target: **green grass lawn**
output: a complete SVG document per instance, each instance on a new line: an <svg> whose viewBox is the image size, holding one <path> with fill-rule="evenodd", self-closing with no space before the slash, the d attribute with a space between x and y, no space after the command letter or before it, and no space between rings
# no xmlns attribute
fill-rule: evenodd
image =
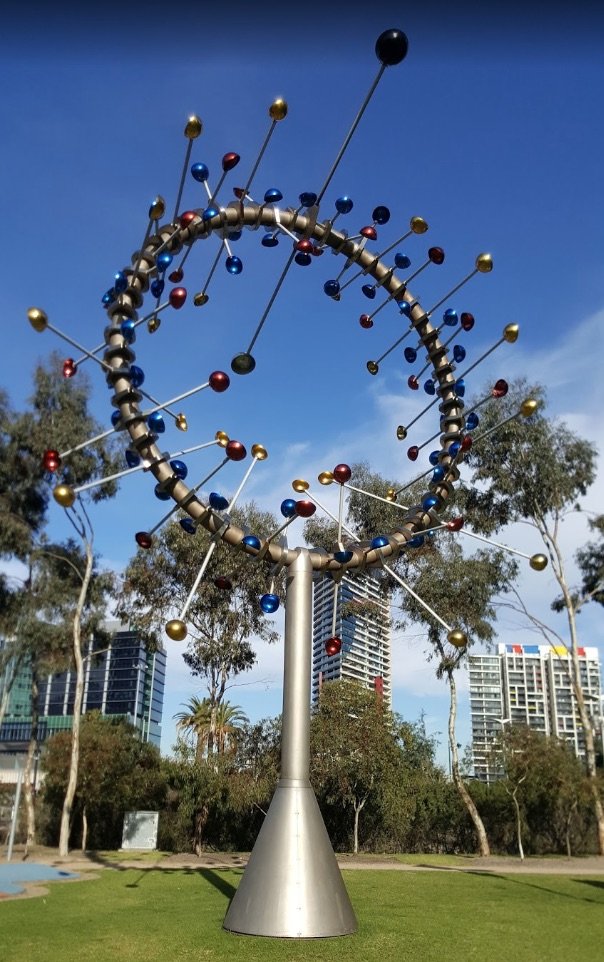
<svg viewBox="0 0 604 962"><path fill-rule="evenodd" d="M220 928L231 895L241 876L239 871L130 869L102 872L96 881L50 884L47 897L0 902L0 959L4 962L191 962L222 960L237 962L344 960L348 962L468 962L601 962L604 943L604 878L541 875L503 876L446 871L438 872L352 871L343 873L359 920L359 933L351 937L312 941L275 940L236 936Z"/></svg>

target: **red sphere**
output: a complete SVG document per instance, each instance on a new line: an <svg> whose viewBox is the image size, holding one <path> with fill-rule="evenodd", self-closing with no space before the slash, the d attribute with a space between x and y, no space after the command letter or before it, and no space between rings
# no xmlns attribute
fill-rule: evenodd
<svg viewBox="0 0 604 962"><path fill-rule="evenodd" d="M333 474L334 480L341 484L344 484L350 480L351 474L351 468L346 464L342 463L337 465L333 470Z"/></svg>
<svg viewBox="0 0 604 962"><path fill-rule="evenodd" d="M223 590L231 590L233 586L231 581L228 577L224 576L219 576L214 579L214 584L218 589Z"/></svg>
<svg viewBox="0 0 604 962"><path fill-rule="evenodd" d="M231 460L238 461L245 459L247 452L245 447L241 442L234 440L229 440L225 449L226 456Z"/></svg>
<svg viewBox="0 0 604 962"><path fill-rule="evenodd" d="M413 390L419 390L419 381L415 375L411 375L408 379L408 386Z"/></svg>
<svg viewBox="0 0 604 962"><path fill-rule="evenodd" d="M312 244L309 253L314 256L319 256L323 255L325 249L322 247L315 245L317 244Z"/></svg>
<svg viewBox="0 0 604 962"><path fill-rule="evenodd" d="M169 282L177 284L181 282L183 278L184 274L183 270L180 268L173 270L169 275Z"/></svg>
<svg viewBox="0 0 604 962"><path fill-rule="evenodd" d="M234 187L233 192L236 198L240 200L244 198L245 194L245 192L244 188L238 187Z"/></svg>
<svg viewBox="0 0 604 962"><path fill-rule="evenodd" d="M137 543L141 548L146 549L151 548L153 540L151 535L148 532L142 531L135 533L135 539Z"/></svg>
<svg viewBox="0 0 604 962"><path fill-rule="evenodd" d="M463 517L460 516L447 522L446 525L447 529L451 531L459 531L463 527L464 521Z"/></svg>
<svg viewBox="0 0 604 962"><path fill-rule="evenodd" d="M470 435L466 435L461 442L460 446L460 450L463 452L469 451L472 446L472 438Z"/></svg>
<svg viewBox="0 0 604 962"><path fill-rule="evenodd" d="M359 319L360 326L365 329L369 329L372 328L374 323L370 315L362 314Z"/></svg>
<svg viewBox="0 0 604 962"><path fill-rule="evenodd" d="M230 384L230 378L225 372L219 371L213 371L209 377L209 385L211 389L218 393L221 393L227 390Z"/></svg>
<svg viewBox="0 0 604 962"><path fill-rule="evenodd" d="M177 287L172 290L169 295L169 301L172 307L179 310L185 303L187 296L187 292L185 288L181 287Z"/></svg>
<svg viewBox="0 0 604 962"><path fill-rule="evenodd" d="M408 448L407 453L408 458L412 461L416 461L418 457L419 453L419 446L412 446Z"/></svg>
<svg viewBox="0 0 604 962"><path fill-rule="evenodd" d="M233 152L228 152L223 156L222 163L222 168L224 172L228 172L238 165L240 157L237 153Z"/></svg>
<svg viewBox="0 0 604 962"><path fill-rule="evenodd" d="M180 223L182 227L188 227L199 215L194 212L189 210L180 215Z"/></svg>
<svg viewBox="0 0 604 962"><path fill-rule="evenodd" d="M77 366L72 358L67 358L63 364L62 373L65 378L71 378L76 374L77 370Z"/></svg>
<svg viewBox="0 0 604 962"><path fill-rule="evenodd" d="M377 240L377 232L373 226L364 226L360 231L361 236L367 239L372 240Z"/></svg>
<svg viewBox="0 0 604 962"><path fill-rule="evenodd" d="M325 641L324 648L326 653L329 657L336 655L340 652L342 645L341 639L337 637L331 637Z"/></svg>
<svg viewBox="0 0 604 962"><path fill-rule="evenodd" d="M316 505L312 501L308 500L300 500L296 502L296 514L300 517L306 518L311 517L315 513L316 509Z"/></svg>
<svg viewBox="0 0 604 962"><path fill-rule="evenodd" d="M445 257L445 253L443 249L439 247L431 247L428 251L428 257L431 262L435 264L440 265L444 262Z"/></svg>
<svg viewBox="0 0 604 962"><path fill-rule="evenodd" d="M296 242L294 246L295 250L300 251L304 253L312 253L313 245L311 241L307 238L303 238Z"/></svg>
<svg viewBox="0 0 604 962"><path fill-rule="evenodd" d="M475 322L475 318L471 313L467 312L462 312L460 319L460 323L463 330L467 332L473 328Z"/></svg>
<svg viewBox="0 0 604 962"><path fill-rule="evenodd" d="M499 398L503 397L507 394L508 390L508 383L503 379L499 379L492 388L491 393L494 398Z"/></svg>
<svg viewBox="0 0 604 962"><path fill-rule="evenodd" d="M43 459L43 467L48 471L54 473L59 467L61 463L59 454L56 450L50 449L44 452Z"/></svg>

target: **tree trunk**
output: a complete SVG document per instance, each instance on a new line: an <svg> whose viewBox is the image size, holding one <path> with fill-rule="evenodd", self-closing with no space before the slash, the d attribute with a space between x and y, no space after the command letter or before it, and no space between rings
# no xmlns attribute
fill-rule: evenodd
<svg viewBox="0 0 604 962"><path fill-rule="evenodd" d="M24 858L28 857L29 848L35 844L36 827L35 822L35 791L36 787L32 782L32 775L37 779L36 755L38 748L38 734L39 720L38 707L39 681L35 655L33 655L31 665L31 729L23 777L23 787L26 816L26 837Z"/></svg>
<svg viewBox="0 0 604 962"><path fill-rule="evenodd" d="M368 796L365 796L358 804L355 798L354 804L354 816L353 839L353 850L354 854L358 854L359 847L358 840L359 819L360 813L364 806Z"/></svg>
<svg viewBox="0 0 604 962"><path fill-rule="evenodd" d="M86 810L85 805L82 812L82 828L81 851L85 852L87 847L88 827L88 822Z"/></svg>
<svg viewBox="0 0 604 962"><path fill-rule="evenodd" d="M517 797L518 786L517 785L512 793L511 792L516 815L516 828L518 852L521 861L524 861L524 853L522 841L521 812Z"/></svg>
<svg viewBox="0 0 604 962"><path fill-rule="evenodd" d="M478 810L466 787L460 774L455 728L457 708L456 701L456 684L452 668L447 668L450 693L450 704L448 724L448 734L451 757L451 773L454 784L473 823L478 840L480 854L483 858L490 856L490 848L486 831Z"/></svg>
<svg viewBox="0 0 604 962"><path fill-rule="evenodd" d="M73 714L73 720L70 764L68 782L62 810L60 830L59 849L59 855L63 857L68 856L71 816L77 785L79 761L80 727L84 688L84 665L81 648L81 623L88 590L92 575L94 559L91 540L87 537L84 541L86 562L84 574L73 621L73 652L76 675L76 683Z"/></svg>

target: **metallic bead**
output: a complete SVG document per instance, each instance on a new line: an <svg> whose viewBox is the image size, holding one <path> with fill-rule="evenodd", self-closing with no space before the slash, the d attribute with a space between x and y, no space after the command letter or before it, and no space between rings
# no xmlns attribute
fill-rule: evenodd
<svg viewBox="0 0 604 962"><path fill-rule="evenodd" d="M440 450L436 450L431 452L428 458L430 464L434 466L438 465L440 460Z"/></svg>
<svg viewBox="0 0 604 962"><path fill-rule="evenodd" d="M366 367L369 373L376 376L379 370L379 365L375 361L371 360L366 363Z"/></svg>
<svg viewBox="0 0 604 962"><path fill-rule="evenodd" d="M371 540L370 545L372 549L380 549L389 545L389 539L385 536L376 536Z"/></svg>
<svg viewBox="0 0 604 962"><path fill-rule="evenodd" d="M180 309L185 303L187 296L186 288L180 287L172 289L169 295L169 301L171 306L175 309Z"/></svg>
<svg viewBox="0 0 604 962"><path fill-rule="evenodd" d="M342 643L340 638L335 636L330 638L325 641L324 646L325 653L330 657L337 655L341 651Z"/></svg>
<svg viewBox="0 0 604 962"><path fill-rule="evenodd" d="M301 479L295 479L292 483L292 489L298 493L302 493L307 491L310 486L308 481Z"/></svg>
<svg viewBox="0 0 604 962"><path fill-rule="evenodd" d="M208 222L220 214L219 208L214 205L210 205L202 212L202 219L204 222Z"/></svg>
<svg viewBox="0 0 604 962"><path fill-rule="evenodd" d="M460 319L461 327L465 332L469 332L473 327L475 322L475 318L471 313L467 312L462 312Z"/></svg>
<svg viewBox="0 0 604 962"><path fill-rule="evenodd" d="M266 460L268 457L268 453L265 447L262 444L256 443L252 445L251 450L252 457L259 461Z"/></svg>
<svg viewBox="0 0 604 962"><path fill-rule="evenodd" d="M187 628L184 622L179 619L173 619L166 623L165 628L166 633L170 638L171 640L178 641L183 641L187 635Z"/></svg>
<svg viewBox="0 0 604 962"><path fill-rule="evenodd" d="M434 508L438 506L440 502L440 498L436 495L432 494L427 494L422 500L422 506L425 511L429 511Z"/></svg>
<svg viewBox="0 0 604 962"><path fill-rule="evenodd" d="M77 372L77 366L72 358L67 358L63 363L62 369L63 377L67 379L72 378Z"/></svg>
<svg viewBox="0 0 604 962"><path fill-rule="evenodd" d="M194 535L197 529L195 524L192 519L188 517L185 517L180 519L179 523L184 532L190 535Z"/></svg>
<svg viewBox="0 0 604 962"><path fill-rule="evenodd" d="M130 344L134 343L136 339L136 325L134 319L129 318L121 322L120 329L121 333L127 343Z"/></svg>
<svg viewBox="0 0 604 962"><path fill-rule="evenodd" d="M482 273L487 273L492 271L493 267L493 260L491 254L483 253L477 256L475 263L475 266L478 271Z"/></svg>
<svg viewBox="0 0 604 962"><path fill-rule="evenodd" d="M495 384L491 390L492 397L496 398L500 398L506 396L508 392L508 383L503 379L498 379Z"/></svg>
<svg viewBox="0 0 604 962"><path fill-rule="evenodd" d="M142 369L137 365L131 365L130 370L130 376L131 382L133 387L138 388L143 384L145 379L145 375Z"/></svg>
<svg viewBox="0 0 604 962"><path fill-rule="evenodd" d="M260 607L263 612L267 614L271 614L277 611L280 603L278 595L271 593L263 594L259 601Z"/></svg>
<svg viewBox="0 0 604 962"><path fill-rule="evenodd" d="M520 408L520 414L524 417L529 417L534 414L537 410L539 405L538 401L534 399L528 398L523 401Z"/></svg>
<svg viewBox="0 0 604 962"><path fill-rule="evenodd" d="M191 170L191 174L194 179L198 182L203 183L208 179L209 175L209 170L208 166L204 163L199 162L192 165Z"/></svg>
<svg viewBox="0 0 604 962"><path fill-rule="evenodd" d="M303 192L299 195L299 199L301 206L309 208L315 205L317 201L317 194L312 192Z"/></svg>
<svg viewBox="0 0 604 962"><path fill-rule="evenodd" d="M464 524L464 519L461 515L457 517L452 519L447 522L446 526L449 531L455 532L460 531Z"/></svg>
<svg viewBox="0 0 604 962"><path fill-rule="evenodd" d="M428 251L428 257L431 262L437 265L442 265L445 259L445 254L444 250L440 247L431 247Z"/></svg>
<svg viewBox="0 0 604 962"><path fill-rule="evenodd" d="M162 219L165 213L165 200L161 195L157 195L151 205L150 204L148 215L150 220L156 221Z"/></svg>
<svg viewBox="0 0 604 962"><path fill-rule="evenodd" d="M453 358L456 363L461 363L465 359L466 355L466 350L461 344L455 344L453 351Z"/></svg>
<svg viewBox="0 0 604 962"><path fill-rule="evenodd" d="M406 543L407 547L414 548L418 548L423 546L425 540L423 535L416 535Z"/></svg>
<svg viewBox="0 0 604 962"><path fill-rule="evenodd" d="M225 173L233 169L237 166L240 161L240 157L237 153L233 152L227 152L222 159L222 168Z"/></svg>
<svg viewBox="0 0 604 962"><path fill-rule="evenodd" d="M213 510L220 511L225 511L228 507L229 504L228 499L216 492L211 492L208 499L208 503Z"/></svg>
<svg viewBox="0 0 604 962"><path fill-rule="evenodd" d="M146 550L151 548L153 542L153 538L148 532L144 531L140 531L135 534L135 539L137 544L142 548Z"/></svg>
<svg viewBox="0 0 604 962"><path fill-rule="evenodd" d="M242 272L243 268L243 264L242 259L235 255L231 255L226 258L225 265L227 271L232 275L238 275Z"/></svg>
<svg viewBox="0 0 604 962"><path fill-rule="evenodd" d="M504 329L503 333L503 337L507 343L514 343L517 341L519 334L519 324L508 324Z"/></svg>
<svg viewBox="0 0 604 962"><path fill-rule="evenodd" d="M396 268L403 270L409 268L411 265L411 260L406 254L396 253L394 260Z"/></svg>
<svg viewBox="0 0 604 962"><path fill-rule="evenodd" d="M296 502L296 514L300 517L305 518L309 518L315 513L316 509L316 505L312 501L308 500L300 500Z"/></svg>
<svg viewBox="0 0 604 962"><path fill-rule="evenodd" d="M404 350L403 355L405 359L408 363L414 363L417 358L417 350L412 347L406 347Z"/></svg>
<svg viewBox="0 0 604 962"><path fill-rule="evenodd" d="M156 263L158 268L161 272L165 272L171 264L173 260L173 255L167 251L163 251L158 255L156 259Z"/></svg>
<svg viewBox="0 0 604 962"><path fill-rule="evenodd" d="M222 393L227 390L230 384L230 378L225 372L219 371L214 371L209 376L209 385L211 389L217 393Z"/></svg>
<svg viewBox="0 0 604 962"><path fill-rule="evenodd" d="M261 541L257 536L253 535L245 535L242 540L242 544L243 544L256 550L259 550L261 546Z"/></svg>
<svg viewBox="0 0 604 962"><path fill-rule="evenodd" d="M213 582L216 588L220 590L230 591L233 587L232 581L228 577L224 576L217 576Z"/></svg>
<svg viewBox="0 0 604 962"><path fill-rule="evenodd" d="M179 223L182 228L187 228L196 221L200 220L199 214L195 211L188 210L184 212L180 215L178 219Z"/></svg>
<svg viewBox="0 0 604 962"><path fill-rule="evenodd" d="M424 389L425 393L431 396L435 395L436 391L434 379L427 379L424 383Z"/></svg>
<svg viewBox="0 0 604 962"><path fill-rule="evenodd" d="M461 452L466 452L470 450L472 446L473 441L472 436L468 434L464 436L461 442L460 448Z"/></svg>
<svg viewBox="0 0 604 962"><path fill-rule="evenodd" d="M457 311L451 308L444 310L443 317L443 321L445 325L450 326L455 326L458 321L458 316Z"/></svg>
<svg viewBox="0 0 604 962"><path fill-rule="evenodd" d="M457 456L459 452L462 444L458 441L453 441L449 446L448 450L448 454L453 457Z"/></svg>
<svg viewBox="0 0 604 962"><path fill-rule="evenodd" d="M479 416L475 412L471 412L466 416L465 427L467 431L475 430L478 426L480 422Z"/></svg>
<svg viewBox="0 0 604 962"><path fill-rule="evenodd" d="M410 229L416 234L422 234L426 232L429 228L429 226L425 219L419 216L415 216L410 219Z"/></svg>
<svg viewBox="0 0 604 962"><path fill-rule="evenodd" d="M350 466L346 464L342 463L337 465L333 470L333 477L336 482L340 484L344 484L349 481L352 473Z"/></svg>
<svg viewBox="0 0 604 962"><path fill-rule="evenodd" d="M341 564L345 564L353 558L353 552L349 550L342 550L340 551L334 552L334 560Z"/></svg>
<svg viewBox="0 0 604 962"><path fill-rule="evenodd" d="M234 440L229 440L226 446L225 452L227 457L231 460L237 462L243 460L248 455L245 447L241 442Z"/></svg>
<svg viewBox="0 0 604 962"><path fill-rule="evenodd" d="M165 423L162 415L158 410L158 412L151 413L147 419L147 424L151 431L157 434L165 433Z"/></svg>
<svg viewBox="0 0 604 962"><path fill-rule="evenodd" d="M215 438L219 446L225 448L229 442L229 437L224 431L218 430L215 435Z"/></svg>
<svg viewBox="0 0 604 962"><path fill-rule="evenodd" d="M171 283L178 284L182 281L184 276L184 272L181 268L177 268L169 274L168 279Z"/></svg>
<svg viewBox="0 0 604 962"><path fill-rule="evenodd" d="M390 219L390 211L387 207L382 205L378 205L373 211L372 216L373 221L379 225L383 225L387 223Z"/></svg>
<svg viewBox="0 0 604 962"><path fill-rule="evenodd" d="M390 66L399 64L406 57L408 50L408 40L405 34L401 30L395 29L390 29L383 32L378 38L375 45L375 50L378 60L385 66Z"/></svg>
<svg viewBox="0 0 604 962"><path fill-rule="evenodd" d="M188 426L187 419L184 413L178 413L175 419L175 425L178 430L185 432L188 430Z"/></svg>
<svg viewBox="0 0 604 962"><path fill-rule="evenodd" d="M468 642L467 636L461 629L451 629L447 635L447 639L455 648L463 648L467 646Z"/></svg>
<svg viewBox="0 0 604 962"><path fill-rule="evenodd" d="M399 309L401 314L410 318L412 306L417 302L411 302L404 300L400 302L400 307Z"/></svg>
<svg viewBox="0 0 604 962"><path fill-rule="evenodd" d="M170 466L175 474L180 480L184 480L187 476L188 472L188 469L185 463L182 460L176 459L169 462Z"/></svg>
<svg viewBox="0 0 604 962"><path fill-rule="evenodd" d="M203 127L201 119L196 115L190 115L184 129L184 134L187 139L192 140L196 139L202 134Z"/></svg>
<svg viewBox="0 0 604 962"><path fill-rule="evenodd" d="M151 282L150 287L150 292L154 298L160 298L162 294L165 287L165 281L160 278L156 278Z"/></svg>
<svg viewBox="0 0 604 962"><path fill-rule="evenodd" d="M377 232L373 226L364 226L359 232L361 236L369 240L377 240Z"/></svg>
<svg viewBox="0 0 604 962"><path fill-rule="evenodd" d="M263 236L261 243L263 247L272 248L278 246L279 242L278 237L274 234L268 233Z"/></svg>
<svg viewBox="0 0 604 962"><path fill-rule="evenodd" d="M364 329L371 329L374 324L372 317L366 314L362 314L359 319L360 326Z"/></svg>
<svg viewBox="0 0 604 962"><path fill-rule="evenodd" d="M340 285L338 281L334 279L325 282L324 287L324 293L330 297L335 297L340 291Z"/></svg>
<svg viewBox="0 0 604 962"><path fill-rule="evenodd" d="M199 307L203 306L207 303L209 299L209 295L204 292L199 292L194 295L193 302L195 307Z"/></svg>
<svg viewBox="0 0 604 962"><path fill-rule="evenodd" d="M54 473L60 466L61 462L59 452L53 449L49 449L44 452L42 462L44 469L52 473Z"/></svg>
<svg viewBox="0 0 604 962"><path fill-rule="evenodd" d="M393 488L388 488L386 494L386 500L392 502L397 502L397 491Z"/></svg>
<svg viewBox="0 0 604 962"><path fill-rule="evenodd" d="M323 471L318 475L318 479L319 483L325 486L332 484L334 481L334 476L332 472L328 471Z"/></svg>
<svg viewBox="0 0 604 962"><path fill-rule="evenodd" d="M397 440L402 441L406 439L407 435L407 428L402 425L397 426L396 434Z"/></svg>
<svg viewBox="0 0 604 962"><path fill-rule="evenodd" d="M366 297L370 299L374 299L376 295L376 290L375 285L366 284L361 287L362 292Z"/></svg>
<svg viewBox="0 0 604 962"><path fill-rule="evenodd" d="M56 502L61 506L65 508L69 508L74 504L76 497L74 490L69 485L63 484L59 484L53 491L53 496Z"/></svg>
<svg viewBox="0 0 604 962"><path fill-rule="evenodd" d="M439 483L444 479L445 475L445 469L441 465L437 465L434 469L431 479L433 483Z"/></svg>
<svg viewBox="0 0 604 962"><path fill-rule="evenodd" d="M531 557L529 562L530 566L533 570L540 571L544 570L548 564L548 560L546 556L542 554L536 554Z"/></svg>
<svg viewBox="0 0 604 962"><path fill-rule="evenodd" d="M298 251L295 255L294 259L296 263L300 266L309 266L312 261L312 255L309 253Z"/></svg>
<svg viewBox="0 0 604 962"><path fill-rule="evenodd" d="M407 383L410 389L415 390L419 390L419 381L415 375L411 375L408 379Z"/></svg>
<svg viewBox="0 0 604 962"><path fill-rule="evenodd" d="M160 483L157 483L154 488L154 493L157 499L161 501L166 501L170 500L170 493L164 489Z"/></svg>
<svg viewBox="0 0 604 962"><path fill-rule="evenodd" d="M279 189L275 188L270 188L265 191L264 198L264 203L277 203L283 199L283 194Z"/></svg>
<svg viewBox="0 0 604 962"><path fill-rule="evenodd" d="M288 104L283 98L276 98L269 108L269 115L272 120L277 122L282 120L286 117L288 109Z"/></svg>
<svg viewBox="0 0 604 962"><path fill-rule="evenodd" d="M408 459L412 461L416 461L419 455L419 448L417 445L410 446L407 451L407 455Z"/></svg>
<svg viewBox="0 0 604 962"><path fill-rule="evenodd" d="M117 409L112 412L111 419L111 423L114 428L117 428L119 423L121 419L121 410Z"/></svg>
<svg viewBox="0 0 604 962"><path fill-rule="evenodd" d="M256 362L252 355L246 352L242 352L234 357L231 362L231 368L233 372L239 375L245 375L251 373L254 369L256 365Z"/></svg>
<svg viewBox="0 0 604 962"><path fill-rule="evenodd" d="M139 454L134 450L127 448L124 453L125 459L128 467L131 468L137 467L140 463L141 459Z"/></svg>
<svg viewBox="0 0 604 962"><path fill-rule="evenodd" d="M280 510L283 517L288 518L296 516L296 501L291 498L283 500L280 506Z"/></svg>
<svg viewBox="0 0 604 962"><path fill-rule="evenodd" d="M454 387L456 393L459 398L463 398L465 394L465 378L458 378L455 383Z"/></svg>
<svg viewBox="0 0 604 962"><path fill-rule="evenodd" d="M338 213L343 214L348 214L353 208L353 202L351 198L345 195L335 200L335 206Z"/></svg>

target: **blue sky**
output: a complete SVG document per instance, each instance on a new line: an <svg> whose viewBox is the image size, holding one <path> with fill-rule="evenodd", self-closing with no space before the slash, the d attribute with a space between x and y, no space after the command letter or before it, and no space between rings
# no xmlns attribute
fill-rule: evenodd
<svg viewBox="0 0 604 962"><path fill-rule="evenodd" d="M470 360L496 340L509 321L522 325L519 343L501 348L468 385L471 393L493 377L523 375L548 384L552 409L602 450L602 429L596 408L602 390L595 360L602 346L603 298L602 101L604 73L597 43L603 22L585 6L547 5L545 13L508 4L490 5L488 23L471 6L435 4L428 17L417 5L381 3L368 10L352 4L290 6L255 4L116 5L92 3L84 7L31 5L7 15L0 44L5 93L0 104L4 239L1 340L5 386L17 406L26 403L33 364L61 343L32 331L24 315L31 304L45 308L52 322L89 347L101 342L104 320L99 298L142 240L150 201L161 192L171 212L185 151L184 121L194 111L205 123L191 160L207 162L214 185L223 153L236 150L243 158L219 197L225 202L250 169L268 128L268 106L277 95L289 103L253 184L254 197L275 186L293 207L301 190L318 190L378 69L373 42L386 27L401 27L410 39L409 55L401 65L388 69L324 200L324 217L342 193L353 197L354 209L342 223L352 234L370 221L374 206L385 203L393 216L379 232L378 251L404 232L412 214L425 217L431 231L400 246L417 267L431 244L446 249L445 265L428 269L411 289L427 308L471 270L476 254L487 249L495 259L494 273L477 277L446 305L474 313L477 327L464 341ZM219 428L248 444L263 442L271 456L255 469L246 493L275 512L296 476L310 479L339 462L366 459L379 471L405 480L412 472L393 431L424 403L405 386L410 369L394 355L375 379L366 374L365 361L380 355L402 332L395 308L383 310L371 332L360 329L358 316L380 303L367 301L355 285L335 304L322 293L323 282L338 273L341 261L326 253L308 268L293 267L256 347L257 369L250 378L234 378L226 395L205 393L185 407L190 432L166 431L166 447L172 451L210 439ZM290 249L285 239L275 251L260 247L258 234L246 233L236 248L245 265L240 277L230 277L220 264L203 309L189 303L205 278L216 247L199 243L187 263L188 304L164 316L159 332L136 341L149 390L164 399L203 381L247 346ZM109 566L122 567L133 550L133 531L152 526L163 513L147 477L125 480L118 498L96 514L97 548ZM395 639L395 709L412 719L424 708L430 731L445 732L446 693L424 661L421 635ZM230 695L254 717L280 711L280 650L261 650L258 670ZM174 734L170 716L198 689L185 672L175 645L169 642L169 687L165 705L166 750ZM532 605L545 614L554 589L549 576L529 574L522 585ZM94 371L92 408L103 423L109 423L108 391ZM562 536L569 556L585 535L581 519L572 518ZM602 644L596 613L581 617L585 644ZM188 467L199 477L218 460L212 451L192 458ZM202 187L188 178L183 207L203 205ZM243 468L231 465L222 482L226 494L237 486ZM508 542L538 551L534 536L511 532ZM525 640L517 626L501 621L501 639ZM587 506L601 511L602 481L591 490ZM417 443L437 429L428 417L418 425ZM459 741L469 739L468 711L462 705ZM55 509L50 524L61 535L61 510Z"/></svg>

